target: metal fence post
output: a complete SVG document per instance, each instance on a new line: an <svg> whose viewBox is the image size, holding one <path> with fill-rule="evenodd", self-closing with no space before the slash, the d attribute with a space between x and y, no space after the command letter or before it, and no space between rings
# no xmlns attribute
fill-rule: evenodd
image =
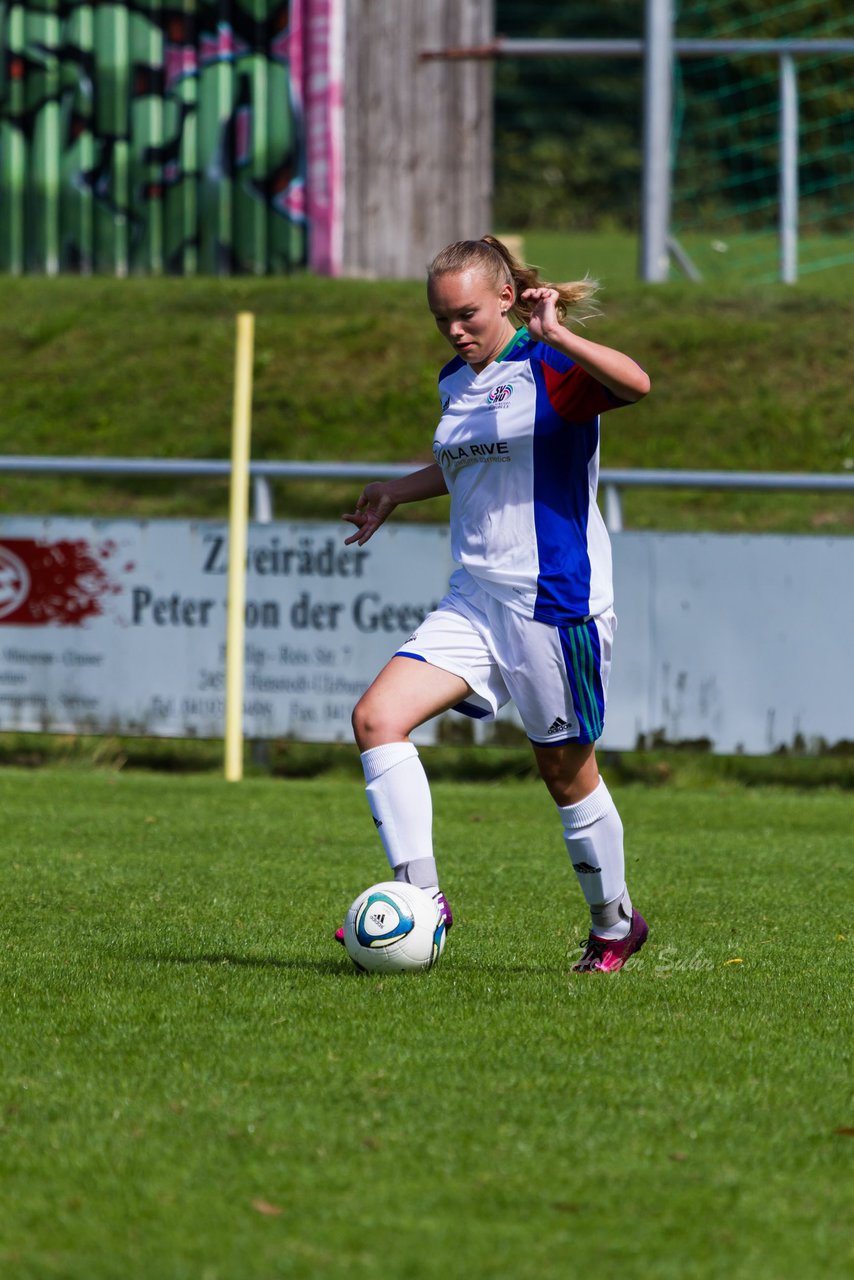
<svg viewBox="0 0 854 1280"><path fill-rule="evenodd" d="M614 484L606 484L604 489L605 507L604 516L607 529L612 533L623 532L623 522L621 498L619 488Z"/></svg>
<svg viewBox="0 0 854 1280"><path fill-rule="evenodd" d="M267 524L271 523L273 519L273 505L271 488L266 476L255 475L253 481L253 518L256 523Z"/></svg>
<svg viewBox="0 0 854 1280"><path fill-rule="evenodd" d="M797 71L794 56L785 52L780 57L780 258L781 279L788 284L796 283L798 275L798 104Z"/></svg>
<svg viewBox="0 0 854 1280"><path fill-rule="evenodd" d="M671 190L671 140L673 33L674 21L672 0L647 0L644 54L644 98L641 275L644 280L651 282L665 282L668 275Z"/></svg>

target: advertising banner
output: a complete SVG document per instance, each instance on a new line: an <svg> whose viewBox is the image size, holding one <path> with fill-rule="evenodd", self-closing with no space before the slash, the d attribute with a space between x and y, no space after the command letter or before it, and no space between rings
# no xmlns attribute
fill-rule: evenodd
<svg viewBox="0 0 854 1280"><path fill-rule="evenodd" d="M619 533L612 538L619 624L602 746L621 751L648 742L703 744L713 751L758 753L836 744L854 739L854 701L849 638L854 628L854 597L839 586L852 580L853 540L845 538L638 533ZM0 518L0 730L221 738L224 732L227 553L225 522L44 520ZM351 742L351 708L382 666L441 598L453 568L447 527L387 524L364 548L343 545L351 526L334 523L250 524L247 557L244 730L247 737ZM477 742L490 741L491 723L468 721ZM435 740L435 721L412 735L419 744ZM501 717L521 727L510 706Z"/></svg>
<svg viewBox="0 0 854 1280"><path fill-rule="evenodd" d="M220 737L224 723L227 550L227 524L217 523L0 519L0 729ZM444 593L452 566L447 529L389 527L366 548L344 546L349 525L250 525L247 562L244 732L251 738L290 736L309 741L351 740L350 715L354 703L388 658Z"/></svg>

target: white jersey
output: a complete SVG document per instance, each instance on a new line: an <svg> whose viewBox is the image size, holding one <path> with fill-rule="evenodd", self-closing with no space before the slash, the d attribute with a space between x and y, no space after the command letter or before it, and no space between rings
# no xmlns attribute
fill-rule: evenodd
<svg viewBox="0 0 854 1280"><path fill-rule="evenodd" d="M452 556L489 594L526 616L558 625L601 614L611 606L613 598L610 541L596 502L599 466L599 413L624 403L567 356L534 339L522 327L505 350L479 374L458 356L441 371L438 383L443 413L434 437L433 456L443 472L451 500Z"/></svg>

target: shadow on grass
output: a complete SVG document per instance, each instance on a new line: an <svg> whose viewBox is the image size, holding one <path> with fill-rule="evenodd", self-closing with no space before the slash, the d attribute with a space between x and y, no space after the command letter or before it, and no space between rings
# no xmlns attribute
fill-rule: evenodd
<svg viewBox="0 0 854 1280"><path fill-rule="evenodd" d="M232 966L245 968L315 972L319 974L350 974L355 977L385 977L396 976L389 972L380 971L370 974L351 965L345 956L324 958L315 960L301 957L246 956L228 952L180 954L147 953L139 957L148 962L181 966ZM485 979L496 979L522 975L549 975L559 970L560 966L533 963L489 961L472 962L455 957L452 967L460 973L475 974Z"/></svg>
<svg viewBox="0 0 854 1280"><path fill-rule="evenodd" d="M247 956L226 952L219 953L201 953L193 955L148 953L139 957L145 961L183 966L203 965L212 966L232 966L248 968L287 970L312 970L319 973L335 973L346 972L350 966L342 963L341 959L330 958L318 960L312 960L305 958L285 958L269 956Z"/></svg>

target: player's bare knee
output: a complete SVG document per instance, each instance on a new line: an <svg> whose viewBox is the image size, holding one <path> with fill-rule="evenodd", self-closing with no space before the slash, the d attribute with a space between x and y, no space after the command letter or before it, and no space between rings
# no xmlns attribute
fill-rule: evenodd
<svg viewBox="0 0 854 1280"><path fill-rule="evenodd" d="M354 708L351 719L355 739L362 751L383 742L396 740L400 736L398 728L384 713L380 704L368 691L359 701Z"/></svg>
<svg viewBox="0 0 854 1280"><path fill-rule="evenodd" d="M561 806L580 802L598 786L599 777L594 748L588 745L568 744L564 747L534 749L540 776L556 803Z"/></svg>
<svg viewBox="0 0 854 1280"><path fill-rule="evenodd" d="M351 724L356 742L361 746L367 731L369 718L365 702L364 696L356 705L353 710L351 717Z"/></svg>

